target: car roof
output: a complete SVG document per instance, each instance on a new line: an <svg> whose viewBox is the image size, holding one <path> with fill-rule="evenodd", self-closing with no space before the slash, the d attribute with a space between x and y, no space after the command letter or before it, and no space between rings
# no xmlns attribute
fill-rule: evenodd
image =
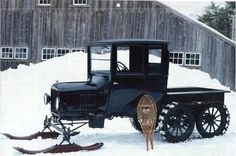
<svg viewBox="0 0 236 156"><path fill-rule="evenodd" d="M169 44L169 42L164 40L160 40L148 39L114 39L110 40L104 40L96 41L86 44L89 45L95 45L110 44L126 45L131 45L129 44L133 45L137 44L138 45L143 45L147 44L149 45L164 44Z"/></svg>

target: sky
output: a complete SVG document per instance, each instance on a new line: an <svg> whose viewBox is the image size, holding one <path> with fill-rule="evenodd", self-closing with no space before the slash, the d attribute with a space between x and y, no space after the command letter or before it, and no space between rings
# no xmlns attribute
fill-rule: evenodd
<svg viewBox="0 0 236 156"><path fill-rule="evenodd" d="M209 5L212 2L208 0L203 1L203 0L171 0L160 0L160 2L161 2L180 12L189 16L196 18L200 15L202 15L204 12L205 7ZM217 0L219 1L214 1L217 5L221 5L224 4L224 1L221 1Z"/></svg>

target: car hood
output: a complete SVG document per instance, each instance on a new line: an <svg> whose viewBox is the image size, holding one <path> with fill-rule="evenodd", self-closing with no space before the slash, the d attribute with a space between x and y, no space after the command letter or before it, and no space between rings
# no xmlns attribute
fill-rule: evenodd
<svg viewBox="0 0 236 156"><path fill-rule="evenodd" d="M81 91L85 91L90 90L88 91L98 90L99 88L96 84L92 84L87 82L63 82L61 83L57 83L52 86L52 89L62 92L68 92Z"/></svg>

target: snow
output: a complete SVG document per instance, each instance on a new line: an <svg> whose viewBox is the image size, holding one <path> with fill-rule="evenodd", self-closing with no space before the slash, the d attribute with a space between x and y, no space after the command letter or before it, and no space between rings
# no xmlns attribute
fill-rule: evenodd
<svg viewBox="0 0 236 156"><path fill-rule="evenodd" d="M86 54L80 52L76 53L72 53L37 64L30 64L30 66L19 65L17 69L10 69L0 73L0 132L7 132L16 135L22 136L37 132L42 129L43 124L43 120L46 114L50 115L50 106L43 105L43 95L45 92L50 93L50 86L56 81L81 81L87 79L87 67ZM127 118L115 118L112 120L105 120L105 129L92 129L87 126L82 127L78 136L72 138L72 142L82 145L88 145L97 142L103 142L104 146L99 150L90 152L86 152L55 154L56 155L72 155L88 156L86 155L108 156L133 155L138 156L145 155L152 156L156 155L167 156L197 156L201 155L214 156L236 155L236 151L235 147L236 143L236 106L234 106L236 99L236 93L232 92L226 95L225 102L231 114L231 123L227 133L225 135L216 137L209 139L202 139L173 144L162 141L159 133L155 133L154 138L154 150L146 152L144 136L134 129ZM215 79L212 80L208 74L197 70L183 68L174 64L170 64L168 87L195 86L224 89L229 89L223 86ZM10 156L21 155L11 147L20 146L27 149L35 150L45 148L60 142L61 136L58 140L46 139L47 140L38 139L30 141L22 141L10 140L0 134L0 156ZM198 136L198 132L194 131L193 136Z"/></svg>

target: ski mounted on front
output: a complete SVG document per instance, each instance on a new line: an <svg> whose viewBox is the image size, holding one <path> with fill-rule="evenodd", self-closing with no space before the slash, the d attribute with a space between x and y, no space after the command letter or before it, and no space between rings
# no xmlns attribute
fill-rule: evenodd
<svg viewBox="0 0 236 156"><path fill-rule="evenodd" d="M63 135L63 139L60 143L59 145L54 145L50 147L40 150L29 150L19 147L14 147L14 149L22 153L23 154L34 154L45 153L43 154L50 153L62 153L69 152L88 151L92 151L100 149L103 145L102 141L99 143L95 143L91 145L85 146L81 146L70 142L71 135L72 136L74 136L80 133L75 131L76 130L87 123L87 122L66 123L61 123L60 121L56 122L56 121L52 123L51 118L47 118L47 115L44 121L44 129L40 132L27 136L21 136L23 137L16 136L6 133L2 133L2 134L10 139L17 140L30 140L39 138L46 139L57 139L57 138L60 134ZM74 124L78 124L80 125L70 131L70 127L65 127L65 125L68 125L73 126ZM51 128L53 127L59 132L52 131ZM49 130L49 132L45 132L45 130ZM67 145L62 143L67 142Z"/></svg>
<svg viewBox="0 0 236 156"><path fill-rule="evenodd" d="M104 119L111 119L114 117L129 117L135 129L142 131L137 118L137 105L140 99L143 95L148 94L152 96L156 103L157 109L157 126L164 140L171 142L176 142L185 141L192 133L195 123L198 131L202 137L211 137L224 134L228 127L229 123L229 113L224 103L224 93L229 91L195 87L185 88L167 88L169 60L168 42L155 40L132 40L115 40L99 41L88 44L87 48L88 68L88 81L84 82L65 82L53 84L51 88L51 95L45 94L44 99L45 104L50 104L52 117L45 119L44 126L47 129L53 128L61 133L64 137L62 142L67 141L70 145L70 137L78 134L76 130L87 123L92 128L104 128ZM70 127L78 123L77 128Z"/></svg>

